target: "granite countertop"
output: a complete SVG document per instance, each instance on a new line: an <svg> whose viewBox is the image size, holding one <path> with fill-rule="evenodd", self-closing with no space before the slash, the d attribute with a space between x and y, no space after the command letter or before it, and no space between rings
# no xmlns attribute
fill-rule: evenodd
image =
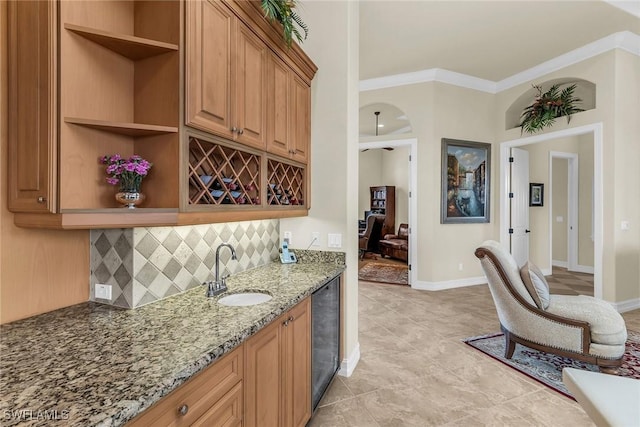
<svg viewBox="0 0 640 427"><path fill-rule="evenodd" d="M237 274L226 279L230 293L245 290L265 290L272 294L273 300L251 307L228 307L216 302L222 296L206 299L204 286L133 310L126 310L91 302L83 303L0 326L0 425L113 426L122 425L222 356L344 270L344 263L310 259L294 264L273 263ZM49 421L53 416L59 421Z"/></svg>

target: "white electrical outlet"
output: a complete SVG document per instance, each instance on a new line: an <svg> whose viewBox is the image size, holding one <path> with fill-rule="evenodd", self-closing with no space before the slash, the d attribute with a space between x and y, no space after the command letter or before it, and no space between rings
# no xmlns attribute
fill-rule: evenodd
<svg viewBox="0 0 640 427"><path fill-rule="evenodd" d="M459 263L458 269L460 270L458 271L463 271L463 263Z"/></svg>
<svg viewBox="0 0 640 427"><path fill-rule="evenodd" d="M103 284L96 284L95 287L95 298L98 299L102 299L111 300L112 296L112 287L111 285Z"/></svg>
<svg viewBox="0 0 640 427"><path fill-rule="evenodd" d="M311 236L312 240L312 246L320 246L320 233L318 232L312 232Z"/></svg>
<svg viewBox="0 0 640 427"><path fill-rule="evenodd" d="M343 247L342 246L342 234L335 234L329 233L328 236L328 247L339 248Z"/></svg>
<svg viewBox="0 0 640 427"><path fill-rule="evenodd" d="M285 231L283 234L284 241L285 240L287 240L290 247L292 244L292 232L290 231Z"/></svg>

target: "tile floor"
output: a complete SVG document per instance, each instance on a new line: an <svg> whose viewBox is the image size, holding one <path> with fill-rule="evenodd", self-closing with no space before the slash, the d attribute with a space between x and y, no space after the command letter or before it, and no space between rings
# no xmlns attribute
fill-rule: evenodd
<svg viewBox="0 0 640 427"><path fill-rule="evenodd" d="M590 426L594 425L578 404L461 342L463 338L498 331L499 325L488 288L483 285L436 292L417 291L404 286L360 282L359 300L360 312L359 322L361 359L352 376L336 378L310 423L309 427L410 426ZM640 330L640 309L624 314L629 329Z"/></svg>
<svg viewBox="0 0 640 427"><path fill-rule="evenodd" d="M594 278L593 274L588 274L570 271L565 268L553 266L552 269L552 275L546 277L551 293L566 295L585 295L594 296Z"/></svg>

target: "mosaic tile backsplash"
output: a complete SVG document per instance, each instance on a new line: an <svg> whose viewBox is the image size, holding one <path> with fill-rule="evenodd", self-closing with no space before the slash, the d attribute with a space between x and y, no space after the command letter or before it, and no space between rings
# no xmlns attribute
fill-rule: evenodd
<svg viewBox="0 0 640 427"><path fill-rule="evenodd" d="M279 231L279 220L263 220L230 223L172 227L159 227L120 229L93 229L90 233L90 293L92 300L125 308L135 308L193 288L208 280L214 280L215 251L220 243L230 243L236 249L237 261L231 260L231 252L224 247L220 252L220 274L236 273L267 264L278 256ZM95 283L112 285L112 300L94 299Z"/></svg>

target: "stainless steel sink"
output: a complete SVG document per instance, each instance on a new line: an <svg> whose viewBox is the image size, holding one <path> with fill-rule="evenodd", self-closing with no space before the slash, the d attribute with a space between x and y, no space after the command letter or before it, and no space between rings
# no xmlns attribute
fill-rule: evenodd
<svg viewBox="0 0 640 427"><path fill-rule="evenodd" d="M249 291L245 292L231 294L223 297L218 300L220 304L228 306L250 306L260 304L268 301L272 299L272 296L266 293Z"/></svg>

